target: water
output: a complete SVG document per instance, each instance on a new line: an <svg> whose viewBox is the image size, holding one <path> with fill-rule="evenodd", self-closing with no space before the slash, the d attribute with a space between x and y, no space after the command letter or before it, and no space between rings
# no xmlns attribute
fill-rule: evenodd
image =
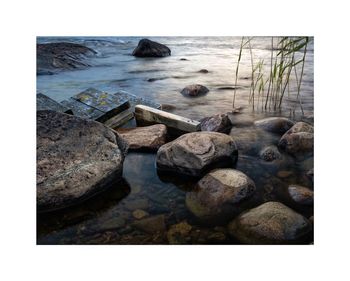
<svg viewBox="0 0 350 281"><path fill-rule="evenodd" d="M45 94L59 102L90 87L113 93L120 89L125 90L133 94L154 100L160 103L174 106L173 113L198 120L209 115L226 112L232 109L233 90L222 90L221 87L232 87L234 83L234 75L240 41L238 37L164 37L150 38L167 45L172 51L172 56L164 58L136 58L130 55L140 38L134 37L76 37L72 38L38 38L38 43L66 41L85 44L98 52L98 57L88 62L93 66L84 70L63 72L56 75L37 76L37 91ZM234 244L239 243L228 236L225 225L207 225L195 218L187 209L185 203L186 191L193 189L195 181L158 174L155 165L155 154L147 153L129 153L124 163L123 183L117 183L106 192L97 196L78 206L50 214L38 214L37 244L168 244L167 231L172 225L185 221L193 227L184 243L195 244ZM281 111L277 112L252 111L247 101L249 93L250 60L248 50L245 50L240 67L236 104L243 107L242 113L236 115L236 126L242 136L252 141L249 151L242 149L235 167L245 173L254 180L257 188L251 207L273 200L282 202L308 218L313 214L313 207L301 207L294 204L287 195L288 184L298 184L313 188L313 184L304 174L313 167L313 156L297 159L284 155L283 161L276 164L263 162L258 156L259 149L270 144L277 144L280 136L264 132L257 137L252 122L265 116L287 116L297 121L302 119L299 103L295 100L296 89L292 86ZM301 95L304 110L307 115L313 114L313 42L307 53ZM137 220L134 211L140 209L147 212L147 217L155 218L155 222L164 221L165 225L160 224L158 232L145 232L133 226ZM254 59L263 58L268 61L270 57L271 38L255 38L253 44ZM181 88L194 83L204 84L211 91L204 97L191 99L180 95ZM210 70L207 74L197 73L201 69ZM147 82L151 78L160 79L153 82Z"/></svg>

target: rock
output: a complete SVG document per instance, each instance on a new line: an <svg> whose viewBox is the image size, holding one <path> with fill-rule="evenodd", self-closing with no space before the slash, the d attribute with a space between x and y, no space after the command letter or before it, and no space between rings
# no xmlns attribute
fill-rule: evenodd
<svg viewBox="0 0 350 281"><path fill-rule="evenodd" d="M97 53L95 51L89 48L82 45L72 43L62 42L57 43L37 44L37 74L53 74L59 71L66 70L71 70L83 68L90 66L86 62L86 57L94 55Z"/></svg>
<svg viewBox="0 0 350 281"><path fill-rule="evenodd" d="M185 96L190 97L195 97L202 96L208 93L209 91L209 89L204 86L198 84L195 84L187 86L180 92Z"/></svg>
<svg viewBox="0 0 350 281"><path fill-rule="evenodd" d="M99 123L59 112L44 110L46 111L37 111L37 206L39 211L45 211L62 208L72 205L88 198L95 194L108 188L111 184L116 185L115 183L122 179L123 163L127 150L127 144L117 135L112 130Z"/></svg>
<svg viewBox="0 0 350 281"><path fill-rule="evenodd" d="M206 74L210 72L206 69L202 69L197 72L202 73L203 73Z"/></svg>
<svg viewBox="0 0 350 281"><path fill-rule="evenodd" d="M139 209L147 209L149 207L149 203L147 199L135 199L132 201L130 201L126 203L126 208L131 211Z"/></svg>
<svg viewBox="0 0 350 281"><path fill-rule="evenodd" d="M184 58L180 58L180 61L188 61L188 59Z"/></svg>
<svg viewBox="0 0 350 281"><path fill-rule="evenodd" d="M282 178L286 178L294 174L293 173L292 171L288 171L282 170L284 171L280 171L277 173L277 177Z"/></svg>
<svg viewBox="0 0 350 281"><path fill-rule="evenodd" d="M226 220L231 219L241 211L239 203L251 197L255 190L255 184L250 178L240 171L232 169L219 169L212 171L201 179L197 184L194 191L188 192L186 194L186 206L195 216L204 221L212 221L222 219Z"/></svg>
<svg viewBox="0 0 350 281"><path fill-rule="evenodd" d="M167 127L162 124L158 124L150 126L131 128L121 128L115 129L120 135L129 145L129 150L140 150L155 151L159 149L159 147L166 143Z"/></svg>
<svg viewBox="0 0 350 281"><path fill-rule="evenodd" d="M177 224L171 226L167 234L167 237L169 244L187 244L188 240L189 237L190 239L190 231L192 230L192 226L190 225L185 221L184 221Z"/></svg>
<svg viewBox="0 0 350 281"><path fill-rule="evenodd" d="M137 219L141 219L149 215L148 213L143 210L139 209L137 209L133 211L132 215Z"/></svg>
<svg viewBox="0 0 350 281"><path fill-rule="evenodd" d="M281 154L276 146L271 145L271 146L266 147L261 150L260 153L260 158L265 161L269 162L282 159L282 155Z"/></svg>
<svg viewBox="0 0 350 281"><path fill-rule="evenodd" d="M176 106L171 104L162 104L161 107L162 110L170 112L175 110L176 108Z"/></svg>
<svg viewBox="0 0 350 281"><path fill-rule="evenodd" d="M313 182L314 182L314 168L313 168L309 170L306 175L307 175L308 178Z"/></svg>
<svg viewBox="0 0 350 281"><path fill-rule="evenodd" d="M314 143L314 131L312 126L304 122L298 122L282 136L278 144L280 148L284 150L288 153L295 156L301 153L313 153Z"/></svg>
<svg viewBox="0 0 350 281"><path fill-rule="evenodd" d="M311 232L311 224L306 218L279 202L268 202L241 214L228 225L229 233L243 243L250 244L279 244L298 243L303 242L304 238Z"/></svg>
<svg viewBox="0 0 350 281"><path fill-rule="evenodd" d="M148 39L141 39L138 44L138 45L134 50L132 54L133 56L140 57L163 57L170 56L171 54L171 50L166 46L157 42L152 41Z"/></svg>
<svg viewBox="0 0 350 281"><path fill-rule="evenodd" d="M116 229L123 227L125 224L126 223L124 219L120 217L116 217L114 218L110 218L106 220L105 220L98 224L97 229L98 227L98 231L104 231Z"/></svg>
<svg viewBox="0 0 350 281"><path fill-rule="evenodd" d="M193 132L181 136L173 141L166 144L160 147L157 153L157 160L156 158L157 168L161 171L169 171L199 177L208 169L214 167L230 167L237 159L238 152L234 141L231 137L221 133L213 132Z"/></svg>
<svg viewBox="0 0 350 281"><path fill-rule="evenodd" d="M311 216L309 219L309 220L313 225L314 223L314 216Z"/></svg>
<svg viewBox="0 0 350 281"><path fill-rule="evenodd" d="M212 232L214 233L210 233L207 238L208 242L214 243L218 243L223 242L226 240L226 235L224 233L220 232Z"/></svg>
<svg viewBox="0 0 350 281"><path fill-rule="evenodd" d="M228 133L230 130L232 126L227 114L219 114L209 117L207 117L201 120L201 131L212 131L217 132Z"/></svg>
<svg viewBox="0 0 350 281"><path fill-rule="evenodd" d="M165 221L165 216L163 215L159 215L147 218L146 218L133 222L132 225L135 228L143 231L147 233L152 234L159 232L164 232L166 228Z"/></svg>
<svg viewBox="0 0 350 281"><path fill-rule="evenodd" d="M314 192L308 188L302 186L296 185L290 185L288 188L288 192L290 196L293 200L295 202L302 205L313 205L313 200Z"/></svg>
<svg viewBox="0 0 350 281"><path fill-rule="evenodd" d="M274 133L279 134L283 134L291 128L294 124L294 122L286 118L282 117L270 117L268 118L262 119L254 122L255 126L261 129Z"/></svg>

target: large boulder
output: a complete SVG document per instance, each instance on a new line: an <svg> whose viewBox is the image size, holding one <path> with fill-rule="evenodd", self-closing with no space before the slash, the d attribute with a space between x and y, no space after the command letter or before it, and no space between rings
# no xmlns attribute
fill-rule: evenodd
<svg viewBox="0 0 350 281"><path fill-rule="evenodd" d="M230 130L232 126L227 114L217 114L210 117L203 118L201 121L201 131L212 131L217 132L228 133Z"/></svg>
<svg viewBox="0 0 350 281"><path fill-rule="evenodd" d="M234 140L229 136L221 133L213 132L193 132L181 136L173 141L166 144L160 147L157 153L157 158L156 163L159 170L175 172L192 176L198 177L202 175L210 168L217 167L230 167L237 159L238 152Z"/></svg>
<svg viewBox="0 0 350 281"><path fill-rule="evenodd" d="M117 131L123 139L127 142L129 146L129 150L137 150L154 151L158 151L159 147L166 143L167 129L166 125L160 124L150 126L131 128L121 128L117 129Z"/></svg>
<svg viewBox="0 0 350 281"><path fill-rule="evenodd" d="M96 54L96 52L90 48L79 44L65 42L55 43L37 44L37 74L53 74L59 71L66 70L71 70L85 68L90 65L85 61L88 56L92 56Z"/></svg>
<svg viewBox="0 0 350 281"><path fill-rule="evenodd" d="M288 188L288 192L293 201L299 204L304 205L313 205L314 196L314 192L311 190L309 188L298 185L290 185Z"/></svg>
<svg viewBox="0 0 350 281"><path fill-rule="evenodd" d="M132 54L133 56L140 57L163 57L170 56L171 54L171 50L166 46L157 42L149 40L150 39L141 39L138 44L138 45L134 50Z"/></svg>
<svg viewBox="0 0 350 281"><path fill-rule="evenodd" d="M204 221L213 221L217 222L220 220L228 220L242 211L240 203L252 196L256 188L254 183L250 178L240 171L232 169L218 169L213 171L212 171L201 179L197 184L194 190L186 193L186 206L195 216Z"/></svg>
<svg viewBox="0 0 350 281"><path fill-rule="evenodd" d="M191 97L197 97L202 96L208 93L209 91L210 90L206 87L202 85L198 84L192 84L194 85L189 85L184 88L181 92L184 96Z"/></svg>
<svg viewBox="0 0 350 281"><path fill-rule="evenodd" d="M43 110L45 111L37 111L37 206L39 211L46 211L63 208L72 205L90 197L95 194L104 190L121 179L124 159L127 149L127 144L111 130L100 123L93 121L83 119L70 115L53 111Z"/></svg>
<svg viewBox="0 0 350 281"><path fill-rule="evenodd" d="M288 153L295 156L302 153L313 153L314 143L314 131L313 127L307 123L303 122L298 122L282 136L278 144L280 148L284 150Z"/></svg>
<svg viewBox="0 0 350 281"><path fill-rule="evenodd" d="M286 118L282 117L268 117L270 118L265 118L254 122L255 126L259 128L270 132L279 134L283 134L291 128L294 124L294 122Z"/></svg>
<svg viewBox="0 0 350 281"><path fill-rule="evenodd" d="M268 202L243 213L233 220L228 226L229 233L243 243L250 244L279 244L302 243L311 230L311 225L308 219L307 219L281 203L277 202Z"/></svg>

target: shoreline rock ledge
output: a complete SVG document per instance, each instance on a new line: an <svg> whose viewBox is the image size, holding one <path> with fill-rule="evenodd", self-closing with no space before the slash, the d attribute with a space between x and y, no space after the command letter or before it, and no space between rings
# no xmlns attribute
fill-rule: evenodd
<svg viewBox="0 0 350 281"><path fill-rule="evenodd" d="M196 177L200 177L208 170L214 168L232 167L232 166L237 159L238 153L236 145L233 139L229 136L222 133L212 132L194 132L185 134L171 142L167 143L160 147L157 153L156 163L158 170L178 173Z"/></svg>
<svg viewBox="0 0 350 281"><path fill-rule="evenodd" d="M80 118L75 116L48 110L37 111L37 207L39 212L50 211L63 208L68 207L89 198L95 194L103 191L122 178L123 163L127 150L127 143L111 130L100 123Z"/></svg>
<svg viewBox="0 0 350 281"><path fill-rule="evenodd" d="M132 54L133 56L140 57L163 57L170 56L171 54L171 50L166 46L157 42L149 40L150 39L141 39L138 44L138 45L134 50Z"/></svg>

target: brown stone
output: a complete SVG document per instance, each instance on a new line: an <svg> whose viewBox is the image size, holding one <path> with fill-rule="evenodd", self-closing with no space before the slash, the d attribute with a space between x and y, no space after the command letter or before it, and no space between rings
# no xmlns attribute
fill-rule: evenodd
<svg viewBox="0 0 350 281"><path fill-rule="evenodd" d="M163 215L159 215L151 217L142 219L134 222L132 225L135 228L143 231L147 233L151 234L159 232L164 232L166 229L165 220L165 216Z"/></svg>
<svg viewBox="0 0 350 281"><path fill-rule="evenodd" d="M313 203L314 192L308 188L302 186L296 185L290 185L288 188L288 192L291 198L297 203L303 205L312 205Z"/></svg>
<svg viewBox="0 0 350 281"><path fill-rule="evenodd" d="M193 85L186 86L181 92L184 96L191 97L196 97L204 95L208 93L209 91L210 90L206 87L202 85L197 84L193 84Z"/></svg>

